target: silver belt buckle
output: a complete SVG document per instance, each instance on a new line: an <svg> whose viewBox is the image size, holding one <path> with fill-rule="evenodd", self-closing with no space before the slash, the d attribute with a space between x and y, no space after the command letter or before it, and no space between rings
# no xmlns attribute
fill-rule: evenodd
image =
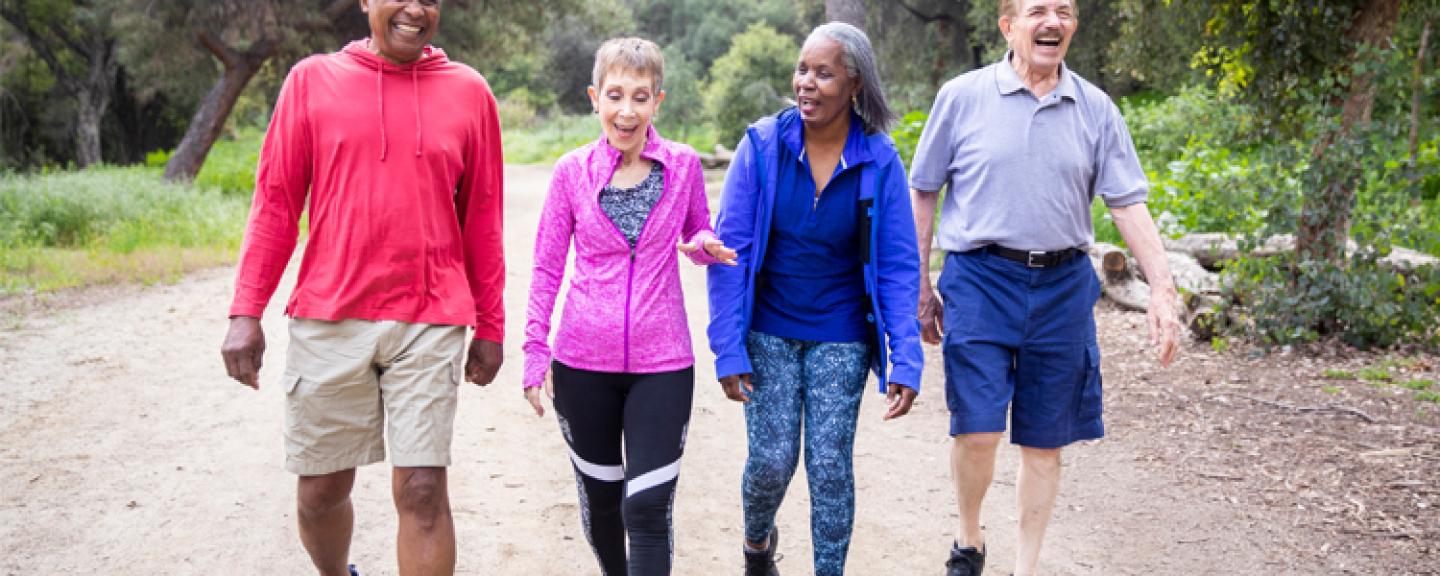
<svg viewBox="0 0 1440 576"><path fill-rule="evenodd" d="M1043 257L1046 253L1043 251L1029 251L1028 254L1026 264L1028 268L1044 268L1043 264L1036 263L1035 259L1038 255Z"/></svg>

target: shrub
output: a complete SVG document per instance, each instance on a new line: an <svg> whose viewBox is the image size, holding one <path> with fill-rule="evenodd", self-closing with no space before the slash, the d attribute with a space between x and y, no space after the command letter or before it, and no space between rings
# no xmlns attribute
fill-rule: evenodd
<svg viewBox="0 0 1440 576"><path fill-rule="evenodd" d="M265 127L256 125L238 129L233 137L223 137L215 142L195 180L195 186L202 188L214 188L228 194L238 195L248 198L252 195L256 177L256 169L265 134Z"/></svg>
<svg viewBox="0 0 1440 576"><path fill-rule="evenodd" d="M98 167L76 172L58 172L24 176L0 175L0 293L39 289L43 290L116 280L145 282L175 277L189 269L231 261L240 242L249 199L210 188L201 188L163 182L157 168Z"/></svg>
<svg viewBox="0 0 1440 576"><path fill-rule="evenodd" d="M749 124L757 119L781 109L791 91L790 82L798 50L794 40L763 24L755 23L742 34L734 37L729 51L715 61L709 72L710 80L705 89L705 105L710 117L714 119L721 143L731 148L738 142Z"/></svg>

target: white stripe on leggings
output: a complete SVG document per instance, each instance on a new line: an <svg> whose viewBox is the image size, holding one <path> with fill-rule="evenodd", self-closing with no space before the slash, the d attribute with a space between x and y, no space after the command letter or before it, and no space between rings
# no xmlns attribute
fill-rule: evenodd
<svg viewBox="0 0 1440 576"><path fill-rule="evenodd" d="M627 498L643 491L665 483L677 477L680 466L680 461L677 457L677 460L668 465L651 471L636 477L627 483Z"/></svg>
<svg viewBox="0 0 1440 576"><path fill-rule="evenodd" d="M570 456L573 463L579 471L585 475L600 481L617 482L624 480L624 470L622 466L614 465L600 465L589 462L580 457L571 447L570 450Z"/></svg>

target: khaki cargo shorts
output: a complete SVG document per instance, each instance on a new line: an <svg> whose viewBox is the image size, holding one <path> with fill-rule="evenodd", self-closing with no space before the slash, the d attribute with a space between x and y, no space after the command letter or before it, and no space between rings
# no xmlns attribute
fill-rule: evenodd
<svg viewBox="0 0 1440 576"><path fill-rule="evenodd" d="M385 460L388 435L391 463L398 467L443 467L451 464L450 451L458 388L462 381L466 327L457 326L358 320L326 321L292 317L289 326L290 341L282 384L286 394L285 442L287 471L301 475L322 475Z"/></svg>

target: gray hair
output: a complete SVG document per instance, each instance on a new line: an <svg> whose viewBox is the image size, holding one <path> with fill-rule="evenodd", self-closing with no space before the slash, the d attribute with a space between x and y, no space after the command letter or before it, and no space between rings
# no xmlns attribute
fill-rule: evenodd
<svg viewBox="0 0 1440 576"><path fill-rule="evenodd" d="M842 50L842 62L851 78L860 77L862 87L856 97L855 108L862 120L866 133L888 133L898 118L887 102L872 46L866 34L854 26L843 22L830 22L816 27L807 38L807 43L818 38L828 39L840 43Z"/></svg>

